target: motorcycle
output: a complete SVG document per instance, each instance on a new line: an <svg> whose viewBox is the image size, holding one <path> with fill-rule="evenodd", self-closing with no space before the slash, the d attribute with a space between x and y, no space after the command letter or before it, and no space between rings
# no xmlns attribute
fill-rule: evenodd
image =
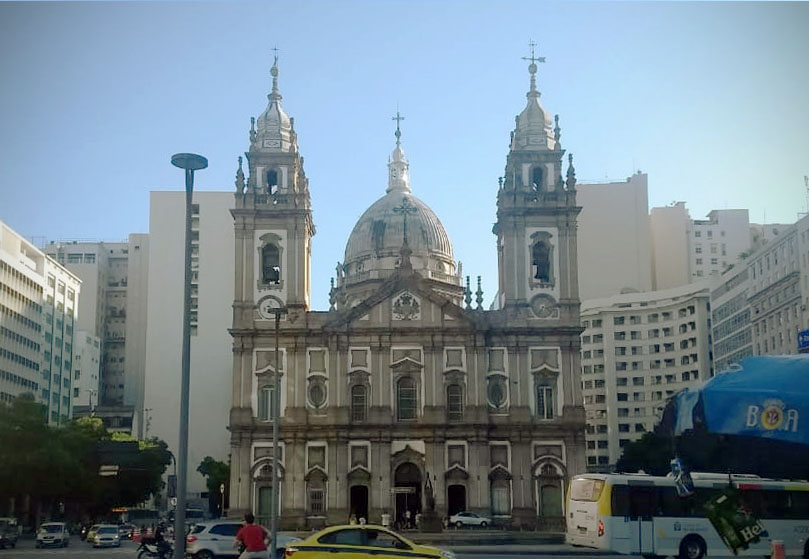
<svg viewBox="0 0 809 559"><path fill-rule="evenodd" d="M137 549L138 555L138 559L172 559L173 555L173 550L169 544L164 544L165 546L162 550L157 543L151 542L141 541L140 545Z"/></svg>

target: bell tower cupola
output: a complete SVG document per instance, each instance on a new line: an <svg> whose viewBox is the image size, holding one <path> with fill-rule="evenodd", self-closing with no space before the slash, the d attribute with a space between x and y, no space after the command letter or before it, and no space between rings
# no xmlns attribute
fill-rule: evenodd
<svg viewBox="0 0 809 559"><path fill-rule="evenodd" d="M303 167L304 159L300 154L293 120L284 110L278 83L279 73L278 58L276 54L271 70L272 84L266 109L257 118L252 118L249 134L249 150L245 152L249 175L245 177L240 156L236 178L235 207L232 211L236 229L236 305L241 305L245 313L254 313L256 318L267 318L270 307L283 307L309 309L311 286L311 240L315 232L308 183Z"/></svg>
<svg viewBox="0 0 809 559"><path fill-rule="evenodd" d="M571 157L566 181L562 172L564 151L561 146L561 132L558 116L552 119L540 103L541 94L537 87L538 63L544 63L546 58L535 56L535 45L532 41L529 56L522 59L529 62L530 83L525 107L515 120L515 127L511 135L504 176L500 178L497 199L497 220L493 231L497 235L499 279L498 305L522 315L539 320L564 321L568 319L578 321L578 289L576 243L576 220L580 208L576 206L575 177Z"/></svg>

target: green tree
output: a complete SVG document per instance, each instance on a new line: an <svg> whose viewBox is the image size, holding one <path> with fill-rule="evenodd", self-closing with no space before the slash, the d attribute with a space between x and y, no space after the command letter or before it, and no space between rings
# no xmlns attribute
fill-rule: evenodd
<svg viewBox="0 0 809 559"><path fill-rule="evenodd" d="M202 475L206 477L206 484L209 495L209 513L219 516L223 515L222 506L222 495L220 491L220 485L225 484L225 502L227 502L229 490L229 482L230 468L228 464L214 459L207 455L198 466L197 471Z"/></svg>

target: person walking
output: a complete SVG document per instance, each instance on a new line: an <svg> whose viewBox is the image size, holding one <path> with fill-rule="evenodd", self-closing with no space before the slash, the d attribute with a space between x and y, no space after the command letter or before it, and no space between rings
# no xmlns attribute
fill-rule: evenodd
<svg viewBox="0 0 809 559"><path fill-rule="evenodd" d="M249 512L244 517L245 523L239 530L235 536L236 542L244 546L244 550L238 559L269 559L269 554L267 546L268 534L264 528L255 524L255 518L253 514Z"/></svg>

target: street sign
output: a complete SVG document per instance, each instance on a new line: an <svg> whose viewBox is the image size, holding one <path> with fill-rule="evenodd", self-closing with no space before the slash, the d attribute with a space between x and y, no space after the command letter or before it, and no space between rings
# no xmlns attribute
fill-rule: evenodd
<svg viewBox="0 0 809 559"><path fill-rule="evenodd" d="M392 490L393 493L398 494L415 494L415 488L413 487L394 487Z"/></svg>
<svg viewBox="0 0 809 559"><path fill-rule="evenodd" d="M798 332L798 351L801 353L809 353L809 329L802 331Z"/></svg>
<svg viewBox="0 0 809 559"><path fill-rule="evenodd" d="M99 474L97 475L104 477L108 477L117 476L119 469L119 465L101 465L99 469Z"/></svg>

